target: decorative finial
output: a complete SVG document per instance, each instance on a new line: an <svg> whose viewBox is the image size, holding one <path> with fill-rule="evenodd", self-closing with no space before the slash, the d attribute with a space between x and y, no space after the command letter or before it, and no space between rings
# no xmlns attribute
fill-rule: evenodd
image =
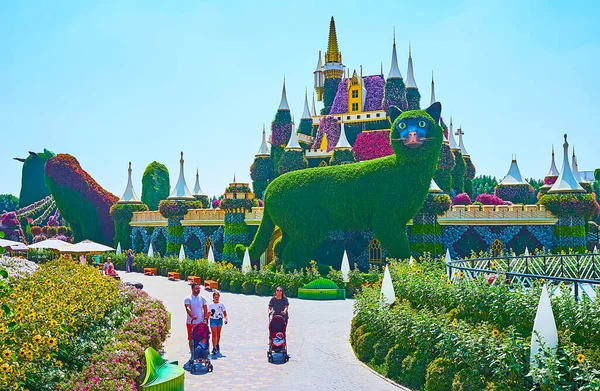
<svg viewBox="0 0 600 391"><path fill-rule="evenodd" d="M131 169L132 166L132 163L130 162L129 161L128 171L131 172L132 171L132 167Z"/></svg>
<svg viewBox="0 0 600 391"><path fill-rule="evenodd" d="M184 162L183 157L183 151L181 151L180 156L180 163L183 163Z"/></svg>

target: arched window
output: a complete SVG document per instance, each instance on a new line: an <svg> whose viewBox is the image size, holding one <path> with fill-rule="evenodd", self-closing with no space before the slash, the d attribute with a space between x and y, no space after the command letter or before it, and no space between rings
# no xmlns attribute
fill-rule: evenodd
<svg viewBox="0 0 600 391"><path fill-rule="evenodd" d="M209 251L212 246L212 242L210 238L211 237L207 237L205 242L204 245L204 259L207 259L208 257Z"/></svg>
<svg viewBox="0 0 600 391"><path fill-rule="evenodd" d="M328 166L327 162L324 160L323 160L319 163L319 167L324 167Z"/></svg>
<svg viewBox="0 0 600 391"><path fill-rule="evenodd" d="M493 257L497 257L501 255L503 252L504 248L503 244L499 239L495 239L492 244L491 247L491 252Z"/></svg>
<svg viewBox="0 0 600 391"><path fill-rule="evenodd" d="M372 238L374 239L369 243L368 250L368 261L369 263L380 264L382 263L382 249L380 241L376 238Z"/></svg>

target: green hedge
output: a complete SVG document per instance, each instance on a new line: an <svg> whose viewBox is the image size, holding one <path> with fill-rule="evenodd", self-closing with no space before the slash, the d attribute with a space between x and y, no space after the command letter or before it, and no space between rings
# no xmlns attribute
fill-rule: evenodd
<svg viewBox="0 0 600 391"><path fill-rule="evenodd" d="M166 166L158 162L154 161L148 165L145 170L142 177L142 192L141 199L144 204L148 205L150 210L158 210L159 202L166 199L169 195L170 189L170 183L169 172Z"/></svg>
<svg viewBox="0 0 600 391"><path fill-rule="evenodd" d="M452 187L456 194L464 193L464 181L466 170L466 163L462 154L460 150L453 150L452 152L454 155L455 161L455 165L452 171Z"/></svg>
<svg viewBox="0 0 600 391"><path fill-rule="evenodd" d="M147 205L143 204L120 204L116 203L110 209L110 214L114 222L115 227L114 246L117 247L118 243L121 243L121 248L126 249L132 249L131 236L132 228L129 224L132 218L134 212L143 211L148 211L149 209Z"/></svg>

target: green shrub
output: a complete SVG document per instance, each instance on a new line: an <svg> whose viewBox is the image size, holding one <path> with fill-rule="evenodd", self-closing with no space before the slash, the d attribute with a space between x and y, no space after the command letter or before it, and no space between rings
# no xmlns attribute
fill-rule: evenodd
<svg viewBox="0 0 600 391"><path fill-rule="evenodd" d="M373 363L377 365L383 364L388 353L389 353L390 349L394 347L394 343L391 339L387 338L382 338L380 337L379 341L374 344L373 349L374 352L373 357Z"/></svg>
<svg viewBox="0 0 600 391"><path fill-rule="evenodd" d="M397 344L389 351L385 359L385 364L387 371L387 376L394 380L400 380L402 373L402 362L407 356L409 352L401 345Z"/></svg>
<svg viewBox="0 0 600 391"><path fill-rule="evenodd" d="M452 382L456 371L450 361L441 357L438 357L427 366L426 372L425 389L429 391L452 391Z"/></svg>
<svg viewBox="0 0 600 391"><path fill-rule="evenodd" d="M373 332L366 332L356 339L355 348L355 352L358 359L366 363L368 363L373 359L374 355L374 345L378 340L378 335Z"/></svg>
<svg viewBox="0 0 600 391"><path fill-rule="evenodd" d="M242 293L251 295L255 293L255 286L254 282L250 281L244 281L242 284Z"/></svg>
<svg viewBox="0 0 600 391"><path fill-rule="evenodd" d="M365 324L361 324L361 325L357 327L354 331L354 333L351 333L350 338L350 342L352 347L356 349L356 345L357 341L362 335L368 331L367 329L367 325Z"/></svg>
<svg viewBox="0 0 600 391"><path fill-rule="evenodd" d="M242 281L238 280L233 280L230 282L230 286L229 288L232 293L240 293L242 290Z"/></svg>
<svg viewBox="0 0 600 391"><path fill-rule="evenodd" d="M219 289L223 291L229 291L230 289L230 280L226 278L222 278L219 282Z"/></svg>
<svg viewBox="0 0 600 391"><path fill-rule="evenodd" d="M267 283L262 281L257 281L256 285L255 286L255 291L257 295L263 296L267 296L271 295L271 288L270 284Z"/></svg>
<svg viewBox="0 0 600 391"><path fill-rule="evenodd" d="M402 371L401 380L403 384L409 387L418 389L422 388L425 383L425 379L427 364L426 360L417 356L415 353L410 355L406 356L402 362Z"/></svg>
<svg viewBox="0 0 600 391"><path fill-rule="evenodd" d="M155 161L147 166L142 177L142 190L141 201L145 204L152 210L158 210L159 201L166 199L169 195L170 188L169 179L169 173L166 166Z"/></svg>
<svg viewBox="0 0 600 391"><path fill-rule="evenodd" d="M480 391L486 388L486 382L484 377L473 371L466 368L456 373L452 382L452 391Z"/></svg>
<svg viewBox="0 0 600 391"><path fill-rule="evenodd" d="M356 334L356 330L365 323L357 316L354 316L351 321L349 339L352 346L354 342L354 335Z"/></svg>

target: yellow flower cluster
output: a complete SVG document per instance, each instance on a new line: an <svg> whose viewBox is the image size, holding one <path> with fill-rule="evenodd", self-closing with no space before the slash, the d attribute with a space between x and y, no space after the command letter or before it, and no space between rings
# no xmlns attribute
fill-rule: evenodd
<svg viewBox="0 0 600 391"><path fill-rule="evenodd" d="M0 305L11 309L11 313L3 315L0 319L0 389L24 390L26 377L35 378L36 374L51 370L60 370L64 364L58 357L59 349L64 349L75 335L95 321L101 319L116 303L117 283L114 279L105 277L92 267L82 265L77 262L65 260L46 263L35 273L16 282L10 295L5 297L0 297Z"/></svg>

